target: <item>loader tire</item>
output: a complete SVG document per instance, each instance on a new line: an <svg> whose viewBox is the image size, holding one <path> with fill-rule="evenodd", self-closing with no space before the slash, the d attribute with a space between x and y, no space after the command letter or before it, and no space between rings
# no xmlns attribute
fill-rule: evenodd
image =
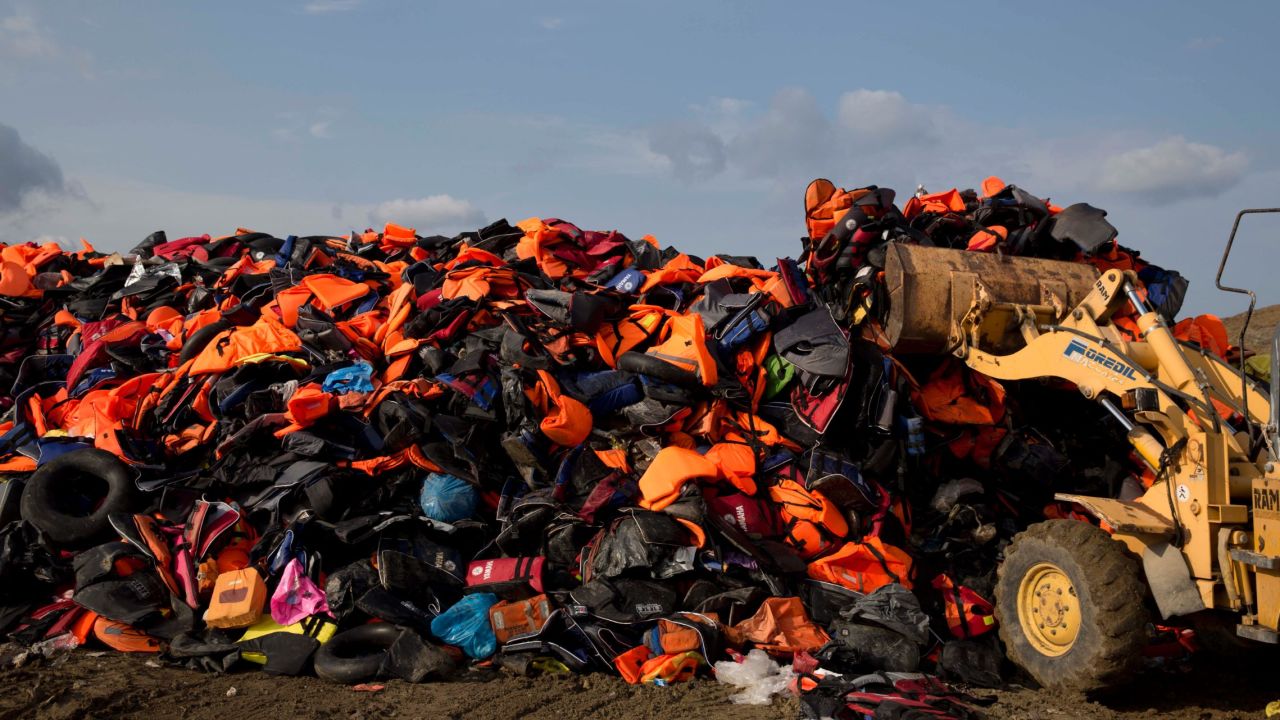
<svg viewBox="0 0 1280 720"><path fill-rule="evenodd" d="M1122 544L1089 523L1072 520L1051 520L1033 525L1013 539L998 570L996 609L1000 635L1010 659L1046 688L1086 692L1102 690L1124 684L1142 666L1142 650L1149 639L1150 614L1141 569Z"/></svg>

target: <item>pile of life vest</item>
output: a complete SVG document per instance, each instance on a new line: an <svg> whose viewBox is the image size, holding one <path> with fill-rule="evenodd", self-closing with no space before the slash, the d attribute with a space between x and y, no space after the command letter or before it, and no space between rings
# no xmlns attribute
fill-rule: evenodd
<svg viewBox="0 0 1280 720"><path fill-rule="evenodd" d="M279 237L253 231L169 240L159 231L125 254L24 243L0 249L0 629L25 644L68 636L81 644L160 654L168 661L217 671L249 667L355 683L377 677L444 678L485 665L522 673L610 671L633 683L671 683L708 673L711 663L757 648L797 665L804 691L838 705L852 690L839 683L870 671L925 672L974 684L999 684L1002 672L991 601L996 559L1013 534L1032 522L1072 513L1052 500L1055 490L1114 495L1148 481L1097 407L1069 388L1043 383L998 383L945 356L892 357L877 339L885 302L878 275L887 241L1067 259L1138 271L1150 301L1172 319L1187 283L1117 244L1100 211L1085 205L1063 209L991 177L977 191L919 192L900 207L887 188L842 190L822 179L808 187L801 260L689 254L644 237L585 230L558 218L501 221L450 239L396 226L339 236ZM1199 317L1179 330L1214 353L1231 351L1219 322ZM1092 241L1064 247L1043 230L1066 213L1087 224Z"/></svg>

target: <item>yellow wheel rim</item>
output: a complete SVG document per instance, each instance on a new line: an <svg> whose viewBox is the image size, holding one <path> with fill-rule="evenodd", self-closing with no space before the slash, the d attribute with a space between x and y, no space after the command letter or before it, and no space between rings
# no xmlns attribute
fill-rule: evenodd
<svg viewBox="0 0 1280 720"><path fill-rule="evenodd" d="M1082 623L1080 604L1074 587L1066 573L1053 563L1043 562L1035 565L1023 576L1018 593L1018 616L1024 634L1035 649L1043 655L1057 657L1069 652L1077 637Z"/></svg>

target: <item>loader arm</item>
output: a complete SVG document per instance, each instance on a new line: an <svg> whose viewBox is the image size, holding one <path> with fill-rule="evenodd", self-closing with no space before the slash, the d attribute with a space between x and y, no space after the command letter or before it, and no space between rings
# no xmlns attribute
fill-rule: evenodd
<svg viewBox="0 0 1280 720"><path fill-rule="evenodd" d="M1135 501L1065 495L1059 499L1079 504L1111 527L1112 535L1145 561L1146 578L1165 617L1217 607L1241 611L1247 624L1274 633L1280 621L1268 600L1265 613L1257 613L1246 548L1253 547L1248 499L1264 473L1250 433L1233 431L1227 419L1245 415L1253 428L1266 427L1270 413L1270 397L1240 380L1238 372L1213 356L1181 343L1135 290L1140 284L1132 271L1108 270L1100 275L1089 266L1028 258L970 258L976 253L899 245L888 252L885 272L891 300L903 299L901 310L891 304L888 335L913 347L949 350L974 370L1000 380L1060 379L1074 384L1085 397L1100 402L1124 427L1131 445L1158 477L1145 494ZM1117 327L1112 317L1128 305L1135 307L1139 340ZM1092 274L1087 279L1078 273L1082 266Z"/></svg>
<svg viewBox="0 0 1280 720"><path fill-rule="evenodd" d="M1141 390L1146 392L1143 407L1147 422L1157 429L1167 447L1184 438L1195 421L1174 401L1176 395L1192 408L1198 418L1213 421L1214 410L1204 397L1191 366L1168 331L1150 311L1139 318L1139 326L1148 328L1148 341L1127 341L1107 320L1127 299L1123 288L1130 280L1125 273L1113 270L1100 277L1083 301L1056 323L1047 323L1021 329L1029 338L1020 350L1002 355L987 351L972 342L978 336L974 329L983 322L976 312L968 313L959 323L956 355L977 371L1000 380L1024 380L1053 377L1073 383L1086 398L1097 400L1110 396L1119 401ZM1168 336L1159 348L1168 358L1162 357L1150 339L1161 334Z"/></svg>

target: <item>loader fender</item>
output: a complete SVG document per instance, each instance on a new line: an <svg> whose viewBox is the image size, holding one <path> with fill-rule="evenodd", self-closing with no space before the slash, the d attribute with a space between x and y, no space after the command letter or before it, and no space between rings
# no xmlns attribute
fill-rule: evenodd
<svg viewBox="0 0 1280 720"><path fill-rule="evenodd" d="M1190 571L1182 552L1167 541L1160 540L1146 545L1142 553L1144 572L1153 597L1161 614L1164 619L1191 614L1206 609L1201 593L1191 577Z"/></svg>
<svg viewBox="0 0 1280 720"><path fill-rule="evenodd" d="M1181 551L1170 542L1175 533L1173 524L1168 518L1141 502L1060 493L1055 495L1055 500L1071 503L1109 526L1113 540L1121 542L1134 554L1142 558L1145 578L1163 618L1185 615L1205 609L1204 601Z"/></svg>

